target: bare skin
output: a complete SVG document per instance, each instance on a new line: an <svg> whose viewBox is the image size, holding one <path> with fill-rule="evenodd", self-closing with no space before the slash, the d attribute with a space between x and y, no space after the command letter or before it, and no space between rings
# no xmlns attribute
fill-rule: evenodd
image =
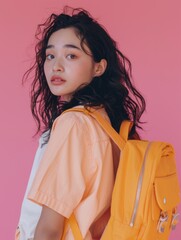
<svg viewBox="0 0 181 240"><path fill-rule="evenodd" d="M101 237L104 231L105 227L107 224L110 217L110 207L98 220L94 222L90 228L90 230L93 240L100 240Z"/></svg>
<svg viewBox="0 0 181 240"><path fill-rule="evenodd" d="M65 218L61 215L53 210L45 206L43 206L41 215L38 223L36 229L35 233L34 240L60 240L62 236L64 227L64 220Z"/></svg>

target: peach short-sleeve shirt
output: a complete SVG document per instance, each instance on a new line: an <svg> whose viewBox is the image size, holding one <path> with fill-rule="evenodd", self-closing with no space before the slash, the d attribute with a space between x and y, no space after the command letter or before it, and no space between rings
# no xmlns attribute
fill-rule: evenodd
<svg viewBox="0 0 181 240"><path fill-rule="evenodd" d="M111 198L114 181L113 156L111 140L96 121L91 117L79 112L67 112L56 119L53 125L49 141L33 182L31 189L28 196L29 199L41 205L45 205L67 218L74 212L84 239L88 240L92 239L89 229L91 225L103 212L107 210L110 205ZM69 240L74 239L70 229L67 231L66 239ZM98 109L104 118L108 118L104 110L105 109Z"/></svg>

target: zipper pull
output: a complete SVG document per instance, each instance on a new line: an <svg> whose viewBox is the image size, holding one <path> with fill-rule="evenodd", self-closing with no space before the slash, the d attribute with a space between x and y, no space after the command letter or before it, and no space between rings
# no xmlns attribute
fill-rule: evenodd
<svg viewBox="0 0 181 240"><path fill-rule="evenodd" d="M175 230L177 223L178 225L179 219L180 214L178 213L173 213L172 215L171 228L173 230Z"/></svg>
<svg viewBox="0 0 181 240"><path fill-rule="evenodd" d="M157 227L157 231L160 233L164 233L168 220L168 216L166 212L161 212Z"/></svg>

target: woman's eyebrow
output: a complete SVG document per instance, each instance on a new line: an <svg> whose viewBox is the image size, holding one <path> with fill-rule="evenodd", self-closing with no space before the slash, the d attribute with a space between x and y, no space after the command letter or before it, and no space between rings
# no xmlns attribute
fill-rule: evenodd
<svg viewBox="0 0 181 240"><path fill-rule="evenodd" d="M64 48L74 48L82 51L83 50L79 47L73 44L66 44L65 43Z"/></svg>
<svg viewBox="0 0 181 240"><path fill-rule="evenodd" d="M73 44L66 44L62 47L65 48L72 48L77 49L81 51L83 50L79 47ZM55 46L50 44L51 45L47 45L46 49L55 48Z"/></svg>
<svg viewBox="0 0 181 240"><path fill-rule="evenodd" d="M47 44L46 49L54 48L54 45L48 45Z"/></svg>

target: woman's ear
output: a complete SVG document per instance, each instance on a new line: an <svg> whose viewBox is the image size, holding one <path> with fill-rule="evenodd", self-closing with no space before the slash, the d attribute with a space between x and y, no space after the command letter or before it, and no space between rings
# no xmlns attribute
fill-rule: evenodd
<svg viewBox="0 0 181 240"><path fill-rule="evenodd" d="M107 67L107 61L105 59L101 59L101 61L97 63L95 63L95 68L94 77L97 77L102 75L105 71Z"/></svg>

